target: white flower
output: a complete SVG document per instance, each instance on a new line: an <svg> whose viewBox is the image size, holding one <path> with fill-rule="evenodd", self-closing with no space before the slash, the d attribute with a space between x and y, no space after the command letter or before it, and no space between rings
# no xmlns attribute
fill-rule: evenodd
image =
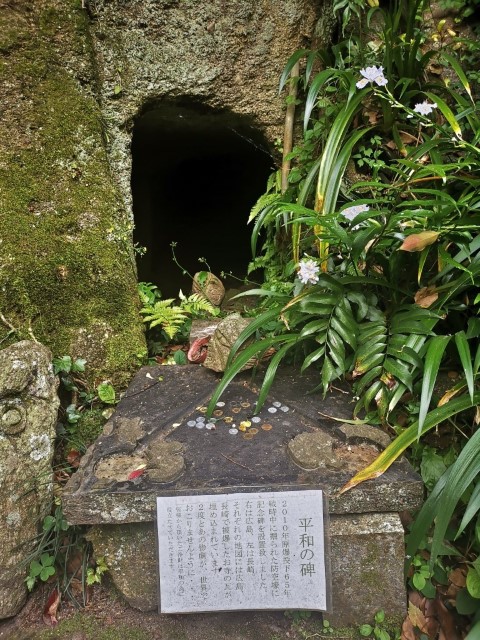
<svg viewBox="0 0 480 640"><path fill-rule="evenodd" d="M320 278L318 276L319 272L319 267L314 260L310 259L304 259L299 263L299 267L298 276L302 284L316 284Z"/></svg>
<svg viewBox="0 0 480 640"><path fill-rule="evenodd" d="M50 438L45 434L41 435L32 435L29 440L31 448L30 456L34 461L38 461L49 456L52 450Z"/></svg>
<svg viewBox="0 0 480 640"><path fill-rule="evenodd" d="M373 83L374 82L379 86L385 86L388 82L383 73L383 67L370 66L360 70L360 74L364 77L356 83L356 87L360 89L364 88L369 82Z"/></svg>
<svg viewBox="0 0 480 640"><path fill-rule="evenodd" d="M422 115L428 115L432 113L433 109L437 108L437 104L435 103L430 103L426 100L421 103L417 103L414 108L414 111Z"/></svg>
<svg viewBox="0 0 480 640"><path fill-rule="evenodd" d="M366 212L370 210L369 206L365 204L360 204L358 205L354 205L346 208L341 211L341 214L346 218L351 221L359 214L363 212Z"/></svg>

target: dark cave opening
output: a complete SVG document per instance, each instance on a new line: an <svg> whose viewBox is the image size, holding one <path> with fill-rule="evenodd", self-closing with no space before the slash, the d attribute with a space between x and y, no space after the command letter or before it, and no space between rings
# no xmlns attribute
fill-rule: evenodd
<svg viewBox="0 0 480 640"><path fill-rule="evenodd" d="M148 111L138 118L134 126L132 144L132 187L134 222L134 242L147 249L146 254L137 258L138 277L140 281L152 282L159 287L163 297L176 297L180 289L187 295L191 290L191 280L173 261L171 244L176 242L175 253L178 262L189 274L208 269L198 258L205 258L210 270L218 276L223 272L230 273L241 279L245 277L251 256L250 245L251 225L247 225L250 209L265 190L268 177L274 168L267 141L245 118L229 113L217 113L199 108L172 106L162 106ZM227 278L226 286L238 286L233 279Z"/></svg>

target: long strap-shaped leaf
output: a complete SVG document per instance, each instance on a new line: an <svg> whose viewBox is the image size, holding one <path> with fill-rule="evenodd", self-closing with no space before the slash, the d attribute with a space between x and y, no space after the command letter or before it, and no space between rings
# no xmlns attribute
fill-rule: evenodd
<svg viewBox="0 0 480 640"><path fill-rule="evenodd" d="M429 407L441 361L446 347L450 340L450 336L435 336L429 342L426 354L423 375L418 423L417 438L419 438L422 431L425 420Z"/></svg>
<svg viewBox="0 0 480 640"><path fill-rule="evenodd" d="M378 456L374 462L359 472L342 487L339 493L343 493L351 489L364 481L375 478L383 474L391 465L405 450L405 449L416 441L418 432L418 421L416 421L402 433ZM444 406L436 408L427 414L421 433L422 434L431 429L443 421L460 412L470 408L480 403L480 391L474 394L473 400L467 395L454 399Z"/></svg>

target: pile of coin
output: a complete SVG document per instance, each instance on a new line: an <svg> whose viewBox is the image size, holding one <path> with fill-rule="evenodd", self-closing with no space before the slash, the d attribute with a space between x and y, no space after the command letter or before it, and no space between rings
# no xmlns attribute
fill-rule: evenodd
<svg viewBox="0 0 480 640"><path fill-rule="evenodd" d="M221 401L217 402L211 418L207 420L206 416L207 406L197 406L196 408L199 413L195 418L187 421L187 426L192 428L212 430L216 430L219 424L224 423L228 428L228 433L232 435L236 435L240 432L245 440L252 440L259 432L259 430L270 431L273 427L270 421L266 420L259 415L251 415L251 403L247 401L240 401L232 400L227 407L225 402ZM288 406L278 401L273 401L271 405L266 407L266 412L273 415L279 411L285 413L290 410ZM244 413L245 417L239 415Z"/></svg>

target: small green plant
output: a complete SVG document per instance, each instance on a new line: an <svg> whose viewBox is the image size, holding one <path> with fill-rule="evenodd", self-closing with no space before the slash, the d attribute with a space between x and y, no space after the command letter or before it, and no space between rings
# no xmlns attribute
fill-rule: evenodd
<svg viewBox="0 0 480 640"><path fill-rule="evenodd" d="M186 296L180 290L177 302L174 298L162 299L160 291L155 284L141 282L139 286L139 293L142 305L140 313L144 316L143 320L148 326L147 339L149 347L149 354L154 355L160 353L165 345L173 341L181 342L187 340L192 319L219 315L220 311L201 295L197 293ZM177 354L175 361L179 364L184 364L181 354Z"/></svg>
<svg viewBox="0 0 480 640"><path fill-rule="evenodd" d="M56 575L56 564L59 557L64 551L64 540L65 534L69 528L68 524L64 517L61 505L58 503L55 508L53 515L48 515L43 519L42 529L36 541L36 549L33 555L29 557L26 561L29 568L27 576L25 580L29 590L32 590L38 579L45 582L52 576Z"/></svg>
<svg viewBox="0 0 480 640"><path fill-rule="evenodd" d="M86 581L87 585L91 586L95 584L100 584L102 579L103 574L108 571L108 566L104 557L97 557L96 560L95 567L89 567L87 570Z"/></svg>
<svg viewBox="0 0 480 640"><path fill-rule="evenodd" d="M379 610L374 617L374 625L364 624L359 627L359 632L362 637L368 637L373 638L376 640L397 640L401 637L399 631L390 632L385 629L385 614L383 610Z"/></svg>
<svg viewBox="0 0 480 640"><path fill-rule="evenodd" d="M287 610L284 612L284 616L292 620L295 625L311 617L312 613L310 610Z"/></svg>

